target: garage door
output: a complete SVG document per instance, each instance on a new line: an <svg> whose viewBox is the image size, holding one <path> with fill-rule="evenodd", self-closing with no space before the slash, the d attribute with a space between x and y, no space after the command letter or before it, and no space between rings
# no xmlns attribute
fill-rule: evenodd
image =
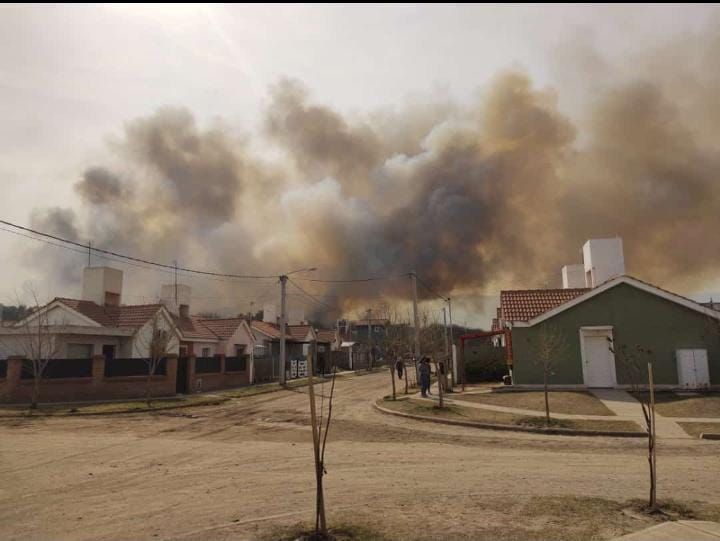
<svg viewBox="0 0 720 541"><path fill-rule="evenodd" d="M707 350L703 349L681 349L676 352L678 379L679 385L684 388L694 389L706 387L710 385L709 376Z"/></svg>

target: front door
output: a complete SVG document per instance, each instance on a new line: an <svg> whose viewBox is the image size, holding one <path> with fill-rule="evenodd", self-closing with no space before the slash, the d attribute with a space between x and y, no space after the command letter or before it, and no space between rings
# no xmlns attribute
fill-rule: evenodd
<svg viewBox="0 0 720 541"><path fill-rule="evenodd" d="M188 394L188 357L183 356L177 358L176 386L176 393L183 394Z"/></svg>
<svg viewBox="0 0 720 541"><path fill-rule="evenodd" d="M611 331L607 330L598 331L592 330L583 330L581 333L583 345L583 368L584 382L587 387L614 387L616 384L614 356L609 347L611 345L608 339L610 335Z"/></svg>

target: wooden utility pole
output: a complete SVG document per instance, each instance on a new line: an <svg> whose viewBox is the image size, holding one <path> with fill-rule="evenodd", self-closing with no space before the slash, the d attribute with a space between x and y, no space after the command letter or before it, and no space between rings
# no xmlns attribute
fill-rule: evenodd
<svg viewBox="0 0 720 541"><path fill-rule="evenodd" d="M368 343L368 370L372 370L373 366L372 338L372 329L371 320L372 310L368 308L367 313L367 321Z"/></svg>
<svg viewBox="0 0 720 541"><path fill-rule="evenodd" d="M315 527L317 532L321 533L325 538L327 534L327 529L325 513L323 487L322 481L323 473L323 466L320 454L320 429L317 418L314 389L314 380L313 351L307 353L307 361L310 369L308 377L312 434L315 465L316 487L316 522Z"/></svg>
<svg viewBox="0 0 720 541"><path fill-rule="evenodd" d="M280 279L281 292L281 304L280 327L280 341L279 364L279 383L284 386L286 382L286 317L286 287L288 276L286 275L282 275L278 278Z"/></svg>
<svg viewBox="0 0 720 541"><path fill-rule="evenodd" d="M420 349L419 326L419 321L417 301L417 280L415 272L410 273L412 283L413 305L414 333L414 350L415 362L416 380L419 381L418 366L420 359Z"/></svg>
<svg viewBox="0 0 720 541"><path fill-rule="evenodd" d="M444 345L445 355L448 356L449 354L448 332L446 307L443 307L443 311L444 331L443 335L444 341Z"/></svg>
<svg viewBox="0 0 720 541"><path fill-rule="evenodd" d="M458 380L456 374L456 366L455 357L453 329L452 314L452 304L451 297L448 297L447 300L448 306L449 326L450 348L450 359L451 371L450 386L454 387Z"/></svg>

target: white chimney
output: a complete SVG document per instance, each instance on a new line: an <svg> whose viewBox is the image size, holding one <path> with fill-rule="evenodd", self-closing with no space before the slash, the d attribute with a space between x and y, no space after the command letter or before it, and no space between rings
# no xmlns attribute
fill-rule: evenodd
<svg viewBox="0 0 720 541"><path fill-rule="evenodd" d="M583 264L576 264L572 265L566 265L562 267L562 279L563 289L585 288L585 273Z"/></svg>
<svg viewBox="0 0 720 541"><path fill-rule="evenodd" d="M121 270L102 266L104 267L85 267L83 271L82 290L82 300L91 301L101 306L119 306L121 302L123 275Z"/></svg>
<svg viewBox="0 0 720 541"><path fill-rule="evenodd" d="M274 324L278 324L279 320L279 316L277 308L274 303L268 303L263 305L263 321L269 323Z"/></svg>
<svg viewBox="0 0 720 541"><path fill-rule="evenodd" d="M622 239L618 237L614 238L600 239L591 239L586 242L583 247L583 255L585 279L585 286L592 288L596 287L606 281L621 275L625 274L625 267L623 251Z"/></svg>
<svg viewBox="0 0 720 541"><path fill-rule="evenodd" d="M186 318L189 317L191 294L191 287L183 284L167 284L161 286L161 303L172 313Z"/></svg>

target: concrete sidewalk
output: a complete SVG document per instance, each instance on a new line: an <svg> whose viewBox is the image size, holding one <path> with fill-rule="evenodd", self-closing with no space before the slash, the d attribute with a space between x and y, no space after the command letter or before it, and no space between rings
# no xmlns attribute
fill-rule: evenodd
<svg viewBox="0 0 720 541"><path fill-rule="evenodd" d="M720 523L703 521L679 521L675 522L668 522L656 525L640 531L617 538L613 541L716 541L720 540Z"/></svg>
<svg viewBox="0 0 720 541"><path fill-rule="evenodd" d="M646 425L640 402L627 392L623 390L613 389L591 389L590 392L595 396L609 409L615 413L617 417L637 422L643 429ZM663 417L656 412L655 417L657 436L660 439L694 439L690 435L685 432L675 421L669 418Z"/></svg>
<svg viewBox="0 0 720 541"><path fill-rule="evenodd" d="M552 413L552 417L557 419L578 420L635 421L643 431L645 427L645 422L640 404L634 397L624 390L612 389L591 389L590 392L616 415L610 416L571 414ZM679 426L677 422L717 422L720 429L720 419L714 418L690 418L664 417L656 413L657 434L659 439L695 440ZM503 406L463 401L463 393L453 393L445 396L445 400L448 404L526 416L543 416L545 412ZM438 401L436 382L431 388L432 395L426 400ZM417 393L412 398L421 398L421 394Z"/></svg>

